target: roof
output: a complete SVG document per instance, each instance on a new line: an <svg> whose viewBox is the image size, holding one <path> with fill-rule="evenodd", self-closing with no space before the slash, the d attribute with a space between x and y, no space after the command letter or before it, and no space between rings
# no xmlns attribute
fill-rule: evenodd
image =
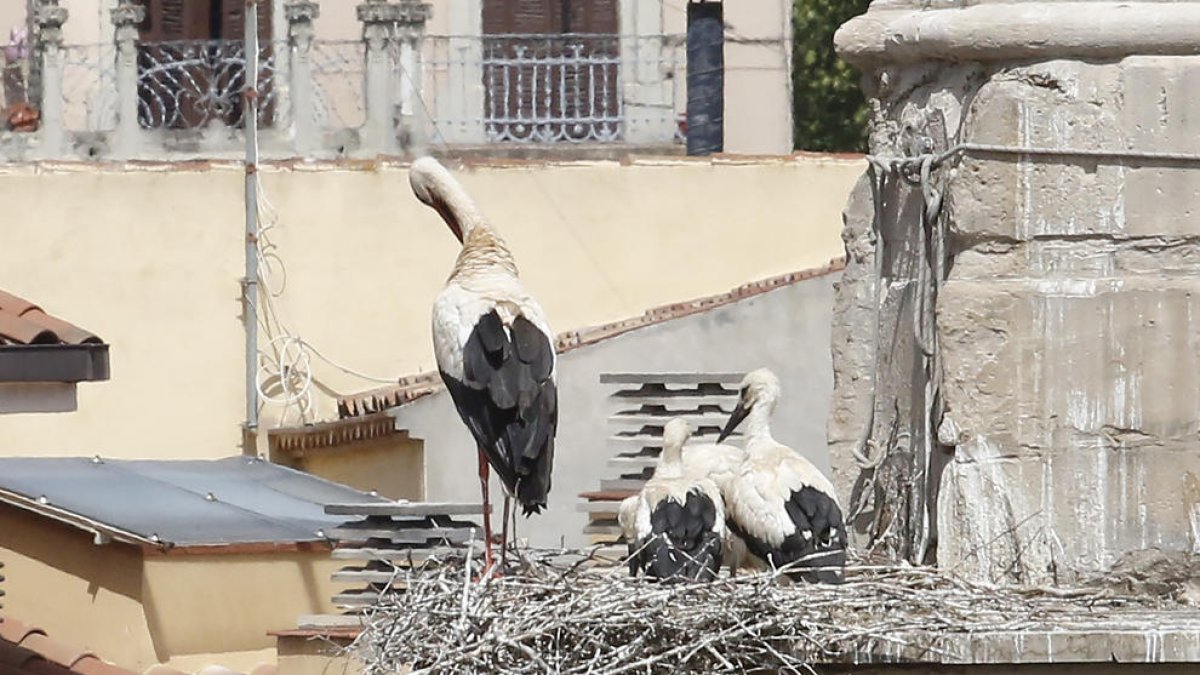
<svg viewBox="0 0 1200 675"><path fill-rule="evenodd" d="M607 324L560 333L556 340L556 350L560 354L618 336L631 331L714 309L780 288L840 271L845 268L845 258L838 257L821 267L793 272L745 284L728 292L651 308L639 316ZM443 386L437 370L401 378L396 384L338 398L339 417L343 419L363 417L405 404L441 390Z"/></svg>
<svg viewBox="0 0 1200 675"><path fill-rule="evenodd" d="M300 457L311 451L342 447L354 443L370 441L400 435L408 435L405 431L397 430L393 418L385 413L377 413L371 415L306 425L298 427L272 429L267 432L271 453L285 453L293 457Z"/></svg>
<svg viewBox="0 0 1200 675"><path fill-rule="evenodd" d="M133 672L103 660L91 652L79 650L50 637L45 629L24 623L7 615L0 619L0 675L137 675ZM142 675L187 675L182 671L161 664L149 667ZM276 675L278 668L274 663L259 663L247 675ZM240 674L219 666L211 666L197 670L197 675L205 675L209 673Z"/></svg>
<svg viewBox="0 0 1200 675"><path fill-rule="evenodd" d="M4 617L0 622L0 675L134 675L133 672L106 662L89 652L77 650L50 638L45 630L25 624L11 617Z"/></svg>
<svg viewBox="0 0 1200 675"><path fill-rule="evenodd" d="M73 382L107 380L109 375L108 346L96 335L62 319L49 314L34 303L0 290L0 382Z"/></svg>
<svg viewBox="0 0 1200 675"><path fill-rule="evenodd" d="M233 457L224 459L175 461L102 459L98 458L0 458L0 501L93 532L98 544L113 540L159 547L226 547L251 544L282 545L329 541L324 532L342 522L343 518L324 514L325 504L351 502L387 502L385 499L257 458Z"/></svg>
<svg viewBox="0 0 1200 675"><path fill-rule="evenodd" d="M0 290L0 345L65 345L102 344L103 340L91 333L64 320L49 314L32 302Z"/></svg>

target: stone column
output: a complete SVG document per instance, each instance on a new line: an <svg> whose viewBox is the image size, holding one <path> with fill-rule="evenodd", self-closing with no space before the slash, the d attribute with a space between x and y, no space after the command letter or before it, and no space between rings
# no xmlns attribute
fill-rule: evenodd
<svg viewBox="0 0 1200 675"><path fill-rule="evenodd" d="M400 11L399 7L384 0L368 0L356 7L359 21L363 23L363 36L366 52L365 60L366 64L365 87L366 122L361 132L362 149L366 155L395 154L398 150L394 111L395 98L393 73L396 66L391 48L396 24Z"/></svg>
<svg viewBox="0 0 1200 675"><path fill-rule="evenodd" d="M429 123L424 98L425 85L422 63L422 45L426 24L431 15L431 6L415 0L401 0L397 25L397 36L400 46L399 68L397 69L399 98L399 121L401 146L415 156L424 153L427 145L426 128Z"/></svg>
<svg viewBox="0 0 1200 675"><path fill-rule="evenodd" d="M448 143L478 145L488 142L484 125L485 93L483 82L483 55L482 0L456 0L447 6L451 37L432 45L445 70L436 75L437 88L434 95L432 112L437 129Z"/></svg>
<svg viewBox="0 0 1200 675"><path fill-rule="evenodd" d="M624 141L635 144L660 144L673 142L676 127L674 103L674 86L684 86L682 72L674 73L672 79L666 78L673 65L663 61L672 49L664 44L663 6L659 3L636 0L622 0L619 8L620 24L620 72L624 113Z"/></svg>
<svg viewBox="0 0 1200 675"><path fill-rule="evenodd" d="M290 51L289 70L289 94L290 108L289 115L293 131L295 149L301 156L307 156L320 149L322 141L320 129L317 120L315 83L312 75L311 49L315 33L313 23L320 13L320 6L312 0L291 0L284 6L288 28L288 42Z"/></svg>
<svg viewBox="0 0 1200 675"><path fill-rule="evenodd" d="M137 156L142 136L138 121L138 79L137 56L138 25L145 19L145 7L131 0L123 0L111 11L111 19L114 26L116 80L117 124L112 147L114 157L127 158Z"/></svg>
<svg viewBox="0 0 1200 675"><path fill-rule="evenodd" d="M1200 518L1200 315L1200 194L1195 189L1200 143L1193 124L1200 59L1194 27L1200 24L1200 2L978 2L950 7L912 0L880 0L837 32L838 54L862 70L872 112L870 152L885 159L936 153L967 142L928 173L933 202L945 194L940 216L924 222L919 161L896 170L883 166L882 190L860 181L845 214L849 264L838 291L834 320L835 392L829 434L837 482L847 503L866 502L858 530L903 557L915 557L922 538L940 565L979 579L1051 583L1101 571L1133 549L1195 550ZM885 458L877 468L861 470L851 453L867 429L871 456ZM874 488L852 496L855 477ZM887 541L891 524L910 541Z"/></svg>
<svg viewBox="0 0 1200 675"><path fill-rule="evenodd" d="M62 27L69 17L68 9L58 6L58 0L41 0L35 7L33 19L38 28L37 47L37 57L39 61L40 87L40 118L38 155L44 157L62 157L67 150L64 110L62 72L62 48L63 38Z"/></svg>

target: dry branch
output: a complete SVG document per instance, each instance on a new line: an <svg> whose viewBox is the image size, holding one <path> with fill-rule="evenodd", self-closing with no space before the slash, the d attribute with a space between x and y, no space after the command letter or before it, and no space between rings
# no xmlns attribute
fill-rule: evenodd
<svg viewBox="0 0 1200 675"><path fill-rule="evenodd" d="M461 558L429 562L419 567L397 571L404 590L386 594L364 617L365 630L349 648L372 675L407 672L602 673L746 672L765 668L807 674L815 663L844 661L881 651L913 658L942 656L942 637L955 634L1036 628L1119 607L1156 607L1165 602L1159 598L1116 596L1106 590L1014 587L970 583L930 568L865 564L847 567L847 583L837 586L790 584L777 573L724 577L713 582L663 584L629 576L624 567L588 552L524 551L514 569L503 576L465 585L463 579L480 571Z"/></svg>

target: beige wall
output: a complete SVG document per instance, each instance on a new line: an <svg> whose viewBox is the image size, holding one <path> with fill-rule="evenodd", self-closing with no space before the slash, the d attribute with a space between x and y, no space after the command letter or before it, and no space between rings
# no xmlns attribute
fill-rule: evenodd
<svg viewBox="0 0 1200 675"><path fill-rule="evenodd" d="M275 662L275 641L267 632L294 627L298 615L333 612L331 597L337 589L329 576L342 566L323 550L293 552L192 555L143 554L140 548L125 544L95 545L89 533L0 504L0 561L4 561L4 614L44 629L52 639L71 647L92 652L123 667L140 671L160 662L192 673L207 665L220 665L245 673L261 662Z"/></svg>
<svg viewBox="0 0 1200 675"><path fill-rule="evenodd" d="M0 3L0 42L7 44L9 31L13 26L24 25L26 20L26 11L25 0L6 0Z"/></svg>
<svg viewBox="0 0 1200 675"><path fill-rule="evenodd" d="M131 546L116 544L96 547L87 533L9 506L0 506L0 561L4 561L3 614L45 629L51 638L77 649L93 651L104 658L122 665L141 668L155 663L156 653L142 605L144 589L140 550Z"/></svg>
<svg viewBox="0 0 1200 675"><path fill-rule="evenodd" d="M726 2L724 19L727 25L724 53L725 67L724 147L726 151L749 154L773 154L789 152L793 146L791 68L791 1L787 0L759 0L755 2Z"/></svg>
<svg viewBox="0 0 1200 675"><path fill-rule="evenodd" d="M301 457L285 462L308 473L367 492L374 491L387 498L420 501L425 497L423 443L401 435L386 438L306 451Z"/></svg>
<svg viewBox="0 0 1200 675"><path fill-rule="evenodd" d="M76 410L76 385L72 383L24 382L0 382L0 414L29 413L53 413L70 412Z"/></svg>
<svg viewBox="0 0 1200 675"><path fill-rule="evenodd" d="M294 628L298 615L334 612L331 598L335 590L329 576L343 565L331 559L327 551L281 553L147 556L145 560L144 587L145 612L160 655L174 663L216 663L245 673L262 661L274 661L273 654L263 654L276 644L267 631Z"/></svg>
<svg viewBox="0 0 1200 675"><path fill-rule="evenodd" d="M239 280L243 273L243 175L237 166L190 171L149 168L123 171L85 166L0 169L0 202L22 217L8 222L0 252L0 288L38 300L45 308L100 335L111 344L112 381L79 387L79 411L66 416L8 416L0 421L1 452L18 455L102 455L126 458L219 457L239 452L244 414L243 345ZM842 253L840 209L862 165L859 159L802 156L749 162L691 160L478 167L461 173L463 181L510 243L531 290L539 297L557 331L633 316L651 306L726 291L747 281L822 264ZM276 305L293 330L329 357L364 374L388 379L434 368L429 335L429 307L454 260L457 244L433 212L413 199L403 167L367 169L322 165L298 170L264 168L263 184L280 217L269 236L286 268L286 288ZM316 417L335 417L333 394L359 391L379 385L339 370L314 357ZM263 424L276 425L280 409L266 406Z"/></svg>

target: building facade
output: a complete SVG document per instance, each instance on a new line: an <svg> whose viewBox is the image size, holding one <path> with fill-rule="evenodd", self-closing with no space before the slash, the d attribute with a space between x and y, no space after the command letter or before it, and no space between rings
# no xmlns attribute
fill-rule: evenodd
<svg viewBox="0 0 1200 675"><path fill-rule="evenodd" d="M263 0L259 5L258 85L260 149L266 156L375 156L470 148L504 152L537 152L564 146L630 147L678 154L686 135L686 2L518 2L514 0L316 2L312 0ZM242 98L249 61L244 43L244 3L213 0L31 0L25 8L14 2L0 11L0 25L14 28L5 58L10 129L33 129L36 124L14 116L14 106L27 103L37 113L36 133L17 133L0 143L0 154L10 157L143 158L231 155L241 152ZM730 3L725 9L725 152L778 155L791 151L790 11L786 3Z"/></svg>

